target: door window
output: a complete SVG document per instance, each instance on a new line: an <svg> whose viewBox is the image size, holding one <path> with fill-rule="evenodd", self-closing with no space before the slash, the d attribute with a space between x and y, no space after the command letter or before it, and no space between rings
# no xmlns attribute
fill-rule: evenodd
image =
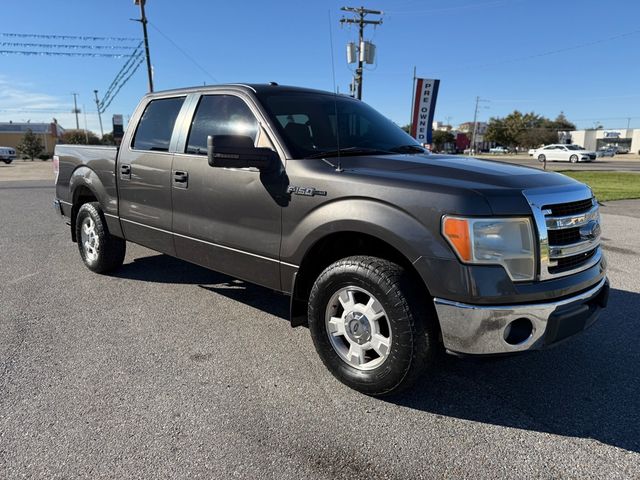
<svg viewBox="0 0 640 480"><path fill-rule="evenodd" d="M207 137L218 135L240 135L249 136L255 142L258 135L258 122L246 103L237 97L229 95L208 95L201 98L192 122L185 152L191 154L207 155Z"/></svg>
<svg viewBox="0 0 640 480"><path fill-rule="evenodd" d="M167 98L152 100L147 106L137 128L132 144L132 148L136 150L142 150L168 152L169 146L175 122L184 101L184 97L178 97L176 98Z"/></svg>

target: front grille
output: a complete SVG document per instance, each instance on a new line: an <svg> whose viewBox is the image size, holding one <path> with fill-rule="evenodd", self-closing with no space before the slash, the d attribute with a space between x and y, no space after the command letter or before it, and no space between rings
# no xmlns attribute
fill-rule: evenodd
<svg viewBox="0 0 640 480"><path fill-rule="evenodd" d="M590 154L588 155L591 160L597 159L596 158L596 154Z"/></svg>
<svg viewBox="0 0 640 480"><path fill-rule="evenodd" d="M581 253L573 256L557 259L557 266L550 266L548 269L550 274L556 274L566 272L575 269L582 265L595 255L597 247L589 251Z"/></svg>
<svg viewBox="0 0 640 480"><path fill-rule="evenodd" d="M549 230L548 233L549 245L568 245L581 241L580 231L579 233L580 227L575 227L559 230Z"/></svg>
<svg viewBox="0 0 640 480"><path fill-rule="evenodd" d="M543 210L550 210L552 216L565 216L574 214L587 212L589 210L593 207L593 203L592 199L587 199L568 203L543 206Z"/></svg>

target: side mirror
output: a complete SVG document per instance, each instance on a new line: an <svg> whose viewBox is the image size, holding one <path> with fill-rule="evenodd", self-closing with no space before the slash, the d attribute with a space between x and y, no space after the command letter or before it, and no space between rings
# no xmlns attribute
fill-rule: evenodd
<svg viewBox="0 0 640 480"><path fill-rule="evenodd" d="M263 148L255 147L252 139L248 136L236 135L216 135L207 137L208 162L210 166L215 167L240 168L254 167L260 169L266 169L273 165L277 155L274 151L268 148Z"/></svg>

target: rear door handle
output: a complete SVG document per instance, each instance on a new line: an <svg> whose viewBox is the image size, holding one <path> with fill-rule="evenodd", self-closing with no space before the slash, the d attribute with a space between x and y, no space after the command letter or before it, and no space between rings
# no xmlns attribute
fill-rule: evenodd
<svg viewBox="0 0 640 480"><path fill-rule="evenodd" d="M130 179L131 177L131 166L127 164L122 164L120 168L120 177L124 179Z"/></svg>
<svg viewBox="0 0 640 480"><path fill-rule="evenodd" d="M180 184L181 187L186 188L188 184L188 172L182 171L174 171L174 183Z"/></svg>

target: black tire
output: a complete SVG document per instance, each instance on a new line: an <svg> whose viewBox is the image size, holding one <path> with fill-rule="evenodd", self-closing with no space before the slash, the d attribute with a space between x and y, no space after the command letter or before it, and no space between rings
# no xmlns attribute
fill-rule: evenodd
<svg viewBox="0 0 640 480"><path fill-rule="evenodd" d="M105 273L120 267L123 263L126 251L126 241L121 238L110 235L103 213L98 202L90 202L82 205L78 212L75 225L76 229L76 238L81 258L86 266L91 270L97 273ZM83 236L82 231L85 221L89 223L93 222L93 233L92 237L96 239L95 248L88 251L83 242Z"/></svg>
<svg viewBox="0 0 640 480"><path fill-rule="evenodd" d="M10 159L4 159L3 162L8 165L9 164L13 163L12 162L12 160Z"/></svg>
<svg viewBox="0 0 640 480"><path fill-rule="evenodd" d="M428 307L423 292L418 291L415 280L400 266L387 260L366 256L353 256L337 261L325 269L317 279L310 293L308 311L309 328L317 352L328 370L344 384L367 395L381 396L403 390L411 386L432 364L439 346L437 320ZM377 367L367 371L355 367L342 358L330 340L326 317L332 307L329 302L335 294L343 289L352 287L361 288L373 294L386 313L384 321L392 339L384 361Z"/></svg>
<svg viewBox="0 0 640 480"><path fill-rule="evenodd" d="M576 155L571 155L570 158L570 162L573 163L577 163L578 161L578 156Z"/></svg>
<svg viewBox="0 0 640 480"><path fill-rule="evenodd" d="M540 161L541 163L546 161L546 156L542 154L538 156L539 163Z"/></svg>

